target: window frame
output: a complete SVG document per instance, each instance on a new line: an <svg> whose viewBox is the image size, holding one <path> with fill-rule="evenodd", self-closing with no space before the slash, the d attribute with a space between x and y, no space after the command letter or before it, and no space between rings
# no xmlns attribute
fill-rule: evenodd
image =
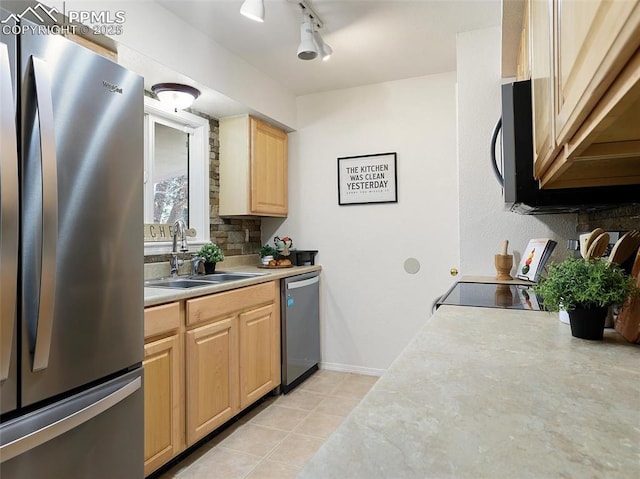
<svg viewBox="0 0 640 479"><path fill-rule="evenodd" d="M209 227L210 223L209 210L210 203L209 194L209 120L184 111L176 111L152 98L144 97L144 199L150 198L151 204L145 200L145 214L144 222L147 223L147 209L153 208L153 185L146 180L152 178L154 150L154 139L155 123L159 123L182 131L189 134L189 163L188 167L189 183L189 227L196 229L196 236L187 238L190 251L196 251L201 245L210 241ZM170 253L172 248L172 241L144 242L144 255Z"/></svg>

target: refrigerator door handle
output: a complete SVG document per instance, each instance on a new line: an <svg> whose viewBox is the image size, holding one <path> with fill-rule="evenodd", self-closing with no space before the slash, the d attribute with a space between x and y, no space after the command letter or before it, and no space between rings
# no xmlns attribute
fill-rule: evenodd
<svg viewBox="0 0 640 479"><path fill-rule="evenodd" d="M33 372L48 368L55 301L56 273L56 255L58 231L58 215L57 164L54 125L51 76L46 62L36 57L30 56L31 64L35 86L35 98L38 109L41 149L42 187L42 239L40 288L37 326L33 351L33 359L32 368Z"/></svg>
<svg viewBox="0 0 640 479"><path fill-rule="evenodd" d="M85 423L117 405L142 387L142 378L138 376L122 387L85 407L78 410L64 417L34 431L31 431L14 440L0 446L0 463L7 461L57 437Z"/></svg>
<svg viewBox="0 0 640 479"><path fill-rule="evenodd" d="M311 278L303 280L291 282L287 283L287 290L302 288L319 282L319 276L316 276Z"/></svg>
<svg viewBox="0 0 640 479"><path fill-rule="evenodd" d="M3 106L0 113L0 230L0 382L8 378L16 317L18 265L19 205L18 178L18 159L15 117L15 108L8 108L14 105L11 72L7 45L0 43L0 102Z"/></svg>

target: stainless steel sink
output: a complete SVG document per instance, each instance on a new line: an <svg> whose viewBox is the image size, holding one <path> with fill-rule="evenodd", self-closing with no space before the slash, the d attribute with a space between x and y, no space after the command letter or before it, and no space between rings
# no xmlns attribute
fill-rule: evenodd
<svg viewBox="0 0 640 479"><path fill-rule="evenodd" d="M180 289L185 289L192 288L210 286L219 283L219 281L211 281L213 280L204 281L180 278L174 279L155 280L145 281L144 286L147 287L173 288Z"/></svg>
<svg viewBox="0 0 640 479"><path fill-rule="evenodd" d="M240 280L245 279L262 276L268 273L259 273L237 272L221 272L204 275L193 275L188 278L201 281L208 281L223 282Z"/></svg>
<svg viewBox="0 0 640 479"><path fill-rule="evenodd" d="M209 286L217 284L241 280L264 275L268 273L223 272L219 272L207 275L195 275L182 277L168 278L163 278L145 281L144 286L149 287L185 289Z"/></svg>

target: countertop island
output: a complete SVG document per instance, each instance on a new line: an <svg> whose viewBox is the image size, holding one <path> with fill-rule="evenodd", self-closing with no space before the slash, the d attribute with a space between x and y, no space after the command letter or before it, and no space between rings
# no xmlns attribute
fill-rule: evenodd
<svg viewBox="0 0 640 479"><path fill-rule="evenodd" d="M443 306L428 321L369 393L301 471L298 479L413 478L516 478L587 477L640 478L640 346L628 343L612 329L605 329L604 341L589 341L571 337L569 325L560 322L554 313L453 306Z"/></svg>

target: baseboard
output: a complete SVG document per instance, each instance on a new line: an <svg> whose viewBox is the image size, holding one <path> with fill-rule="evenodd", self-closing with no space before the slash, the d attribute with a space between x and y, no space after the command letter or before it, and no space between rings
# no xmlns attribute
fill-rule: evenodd
<svg viewBox="0 0 640 479"><path fill-rule="evenodd" d="M382 369L370 368L359 366L349 365L337 363L332 363L322 362L318 365L320 369L324 370L353 373L372 376L382 376L386 370Z"/></svg>

